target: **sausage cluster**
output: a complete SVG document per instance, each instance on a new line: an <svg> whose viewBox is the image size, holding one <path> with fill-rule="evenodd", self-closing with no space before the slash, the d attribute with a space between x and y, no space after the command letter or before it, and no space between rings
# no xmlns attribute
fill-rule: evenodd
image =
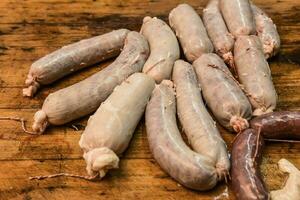
<svg viewBox="0 0 300 200"><path fill-rule="evenodd" d="M23 91L24 96L32 96L41 85L50 84L71 73L120 54L109 66L82 81L53 93L46 98L42 107L34 116L33 130L41 135L49 125L62 125L95 112L90 118L79 142L86 163L89 176L104 177L108 170L119 167L119 157L127 148L138 123L145 111L147 136L151 152L162 169L174 179L187 188L203 191L212 189L218 182L230 178L231 173L233 190L237 199L269 199L269 194L260 178L259 165L265 138L272 139L300 139L300 113L288 111L284 112L272 112L276 107L277 97L267 59L277 54L280 47L280 39L275 24L262 10L248 0L210 0L204 10L202 20L194 8L187 4L180 4L169 12L169 24L156 17L145 17L139 33L125 29L118 30L66 46L40 59L32 64L25 83L27 87ZM214 119L229 131L237 133L230 157L227 148ZM177 116L187 137L189 145L184 142L177 124ZM180 56L181 48L184 55Z"/></svg>

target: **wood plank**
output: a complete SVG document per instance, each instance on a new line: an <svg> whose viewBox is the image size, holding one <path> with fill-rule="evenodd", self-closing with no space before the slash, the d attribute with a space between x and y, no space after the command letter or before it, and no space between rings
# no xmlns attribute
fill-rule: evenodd
<svg viewBox="0 0 300 200"><path fill-rule="evenodd" d="M52 193L49 199L56 198L61 195L67 194L67 192L74 192L74 196L79 195L78 198L83 198L90 194L96 198L100 196L109 199L119 199L135 197L140 198L155 199L168 196L171 199L211 199L223 193L226 188L224 184L220 184L216 189L210 192L199 192L188 190L179 185L160 169L154 160L134 159L122 159L120 169L113 170L101 181L97 180L92 182L79 179L69 178L63 177L38 181L34 181L28 180L28 177L43 174L50 174L64 172L70 172L78 174L85 174L85 162L82 160L63 160L41 162L29 160L27 161L15 161L15 168L11 169L11 162L7 161L1 161L2 170L0 172L0 199L28 196L34 198L39 197L48 193ZM269 184L269 188L271 189L280 187L282 183L278 181L273 182L272 176L280 176L282 180L285 176L277 170L276 162L280 159L280 156L272 156L272 162L267 160L268 164L264 164L264 174L267 178L266 180ZM300 163L299 157L288 159L299 167ZM231 192L229 192L230 198L232 198Z"/></svg>
<svg viewBox="0 0 300 200"><path fill-rule="evenodd" d="M180 199L184 198L189 199L210 199L219 194L225 189L224 185L219 185L214 192L208 193L203 193L187 190L168 177L153 160L133 159L129 160L123 159L120 164L120 169L112 170L103 180L91 181L87 181L79 179L61 177L59 178L36 181L28 180L28 177L43 174L49 174L63 172L69 172L81 174L86 174L85 169L85 162L82 160L68 160L46 161L41 162L37 161L18 161L14 163L18 166L11 170L11 163L6 161L0 162L3 169L0 172L0 180L2 184L0 186L0 199L29 196L34 199L46 194L51 193L49 199L58 198L58 196L64 195L68 192L72 192L72 196L82 198L89 196L89 198L96 198L103 197L107 199L122 199L135 197L138 198L157 199L168 196L171 199Z"/></svg>
<svg viewBox="0 0 300 200"><path fill-rule="evenodd" d="M66 159L82 158L82 152L78 143L81 135L87 122L88 117L75 121L64 126L54 127L49 127L43 136L34 136L24 133L19 122L11 121L0 121L0 125L3 129L0 129L0 146L5 151L0 151L0 161L7 160L38 160L61 159L68 158ZM123 156L125 158L133 158L131 159L143 158L147 159L152 157L149 150L145 132L144 120L142 119L136 130L129 148ZM29 129L30 129L32 122L32 117L36 110L31 109L25 110L1 110L1 116L16 117L22 117L28 120L26 124ZM79 128L78 132L72 128L72 124Z"/></svg>
<svg viewBox="0 0 300 200"><path fill-rule="evenodd" d="M6 62L2 64L8 63L7 67L0 68L0 73L4 75L0 75L0 88L18 88L20 92L25 86L25 80L29 71L30 66L33 61L28 61L24 60L18 61L12 59L11 63ZM76 72L65 77L61 79L50 85L44 86L41 88L46 88L45 91L47 91L46 95L47 97L47 93L53 92L59 89L67 87L87 78L92 75L100 71L107 66L113 62L114 58L110 59L101 63ZM39 92L38 91L37 96L39 96ZM39 90L43 92L43 89ZM40 95L41 97L45 95Z"/></svg>
<svg viewBox="0 0 300 200"><path fill-rule="evenodd" d="M37 109L41 107L45 98L51 93L67 86L75 83L86 78L101 69L101 67L105 67L108 63L104 65L100 65L100 67L92 68L83 71L78 74L74 74L50 86L45 87L39 91L35 97L31 99L22 97L22 86L9 88L4 86L5 87L0 87L0 109L16 109L27 108L25 109L33 108ZM272 64L273 81L279 96L278 110L289 109L299 110L300 104L300 83L299 79L300 69L297 65L290 65ZM276 67L278 71L277 75L276 73L275 69ZM23 82L25 78L24 76Z"/></svg>
<svg viewBox="0 0 300 200"><path fill-rule="evenodd" d="M55 50L59 48L56 41L60 41L61 46L71 43L73 41L68 41L72 37L66 36L62 38L58 37L57 39L49 39L47 36L47 41L38 41L42 43L37 47L32 44L39 43L31 39L26 41L31 44L28 45L18 41L17 39L12 36L7 36L13 39L10 41L5 40L7 44L13 45L15 44L22 45L18 47L12 46L8 46L4 44L0 45L0 60L3 66L7 67L0 67L0 87L23 87L25 78L27 76L30 66L34 61ZM272 69L273 76L281 75L290 77L289 73L284 73L283 69L289 68L289 72L299 73L300 60L297 55L298 55L298 51L297 47L294 47L295 40L290 40L291 35L286 35L287 40L285 45L283 45L280 55L271 60L270 64ZM79 76L86 71L90 70L90 67L81 71L81 73L74 73L72 77ZM74 41L77 41L83 38L88 38L84 37L75 38ZM106 63L98 65L99 66L105 66L108 64ZM50 41L55 41L55 44L50 44L49 40ZM17 37L23 40L22 35ZM62 79L62 81L68 81L68 79ZM40 38L43 36L40 35L36 38ZM297 38L300 44L300 37ZM291 78L296 75L291 74ZM300 26L299 29L300 32Z"/></svg>
<svg viewBox="0 0 300 200"><path fill-rule="evenodd" d="M50 25L46 22L41 22L34 24L27 23L19 24L4 24L4 28L1 31L0 38L2 42L0 45L0 59L5 66L11 66L4 69L7 71L0 71L0 74L8 74L8 76L0 77L2 87L21 87L28 72L31 63L41 57L53 51L61 46L95 35L104 33L115 28L126 27L134 30L138 30L142 20L143 15L139 16L129 16L130 20L126 19L126 20L116 17L112 17L112 19L105 18L99 22L101 25L98 24L90 29L88 25L85 26L79 25L69 22L66 24L61 25L56 23ZM298 33L300 30L300 26L295 23L286 23L283 21L279 21L274 15L274 20L278 27L280 34L282 37L282 57L289 59L296 64L300 63L298 56L299 49L294 45L300 43L300 38ZM269 1L264 3L259 3L260 6L267 8L273 18L272 10L282 7L268 6L273 1ZM45 6L49 6L48 2L39 1L35 2ZM292 14L296 6L291 6L287 12ZM108 6L116 6L118 11L120 3L113 4L109 3ZM123 6L132 6L135 2L130 1ZM277 63L280 58L272 59L272 63ZM14 78L10 78L9 74L12 75L16 74ZM75 4L82 4L82 2L75 2ZM87 22L88 23L93 19L88 19ZM24 40L24 34L26 34L26 40ZM18 69L18 65L22 65L22 67ZM195 2L191 2L192 5L197 3ZM286 17L285 19L290 19L290 17ZM75 33L71 31L75 29ZM278 18L283 20L283 17ZM13 81L12 84L9 80ZM19 50L20 47L22 51Z"/></svg>
<svg viewBox="0 0 300 200"><path fill-rule="evenodd" d="M40 24L31 24L24 26L17 24L5 24L4 29L0 29L1 46L5 46L6 48L15 47L39 47L43 46L45 47L49 46L58 48L64 45L76 42L83 39L109 32L116 29L125 28L132 30L139 31L140 27L142 23L142 17L135 17L125 23L118 22L118 26L111 26L111 24L98 25L94 27L80 24L78 25L68 24L62 25L54 24L56 25ZM24 34L26 34L26 40L24 40Z"/></svg>
<svg viewBox="0 0 300 200"><path fill-rule="evenodd" d="M18 49L10 50L7 55L3 56L3 62L0 55L0 60L5 67L0 67L0 88L21 88L25 86L24 82L28 73L30 66L34 61L51 51L50 49L48 52L47 47L35 47L34 50L30 50L29 52L23 52L23 50ZM275 84L281 86L285 86L286 83L290 87L298 87L299 85L298 79L300 72L300 65L295 55L292 53L278 56L276 60L272 60L270 64L272 70L272 74ZM46 87L48 92L56 91L57 90L73 84L88 77L104 68L110 64L114 59L110 60L82 70L78 72L72 74L58 81L51 85ZM17 58L14 56L18 56Z"/></svg>
<svg viewBox="0 0 300 200"><path fill-rule="evenodd" d="M78 144L80 136L86 125L87 117L83 119L78 120L65 126L55 127L51 127L46 131L44 135L39 137L28 135L23 132L19 123L12 121L0 121L1 127L3 127L0 131L0 146L5 150L0 152L0 161L14 160L40 160L63 159L78 159L82 158L82 152ZM144 123L144 119L142 119L138 126L128 149L123 156L123 158L130 159L148 159L152 158L148 145L147 137ZM276 143L268 142L265 151L265 155L279 155L283 157L297 157L300 153L300 144L288 143ZM20 110L16 111L12 110L1 110L2 116L10 116L23 117L28 119L28 125L31 125L35 110L29 110ZM231 149L231 142L236 134L230 133L223 128L219 126L218 127L221 133L228 146L229 150ZM74 124L81 129L77 131L72 129L70 124Z"/></svg>
<svg viewBox="0 0 300 200"><path fill-rule="evenodd" d="M32 1L35 3L25 1L20 4L18 0L9 1L1 1L0 6L0 15L2 23L40 23L47 19L48 22L53 23L69 22L72 23L83 23L92 19L97 19L97 16L104 17L108 15L120 16L124 15L129 16L142 16L154 14L157 15L165 15L176 5L183 2L182 0L143 1L133 0L123 1L119 0L115 1L108 0L102 1L84 1L76 0L78 1L70 0L62 1L58 0L52 1ZM299 2L291 0L278 1L276 0L269 0L263 1L255 0L254 2L261 7L269 10L268 12L271 16L281 14L276 18L276 22L280 15L280 21L295 22L299 24L296 11L299 11ZM200 12L207 2L207 0L200 1L194 0L187 1L184 1L195 7ZM8 9L13 9L14 11L8 15L6 14ZM43 11L47 9L47 13Z"/></svg>
<svg viewBox="0 0 300 200"><path fill-rule="evenodd" d="M122 21L126 22L129 16L142 16L152 14L153 11L157 15L164 15L172 9L177 4L182 1L165 0L163 1L138 1L134 0L124 1L117 1L71 1L56 1L53 3L50 1L37 1L31 5L31 2L25 2L21 5L16 1L6 1L0 4L0 12L8 9L6 8L14 8L14 12L9 15L4 14L0 14L2 24L3 23L24 23L24 19L28 23L38 23L43 22L46 18L48 23L63 23L67 22L75 24L78 23L83 23L87 21L99 21L109 15L113 15L110 19L112 20L117 17L123 17ZM199 1L194 0L188 2L197 8L203 7L207 1ZM29 8L35 10L35 12L28 12ZM69 12L64 12L67 8ZM43 10L47 10L47 12L43 12ZM150 7L153 9L146 9Z"/></svg>
<svg viewBox="0 0 300 200"><path fill-rule="evenodd" d="M112 171L104 180L92 182L69 178L61 178L39 181L29 181L27 176L65 172L73 172L79 174L85 174L85 164L78 142L87 120L88 116L63 126L50 127L43 136L36 137L27 135L22 131L19 123L11 121L0 121L0 167L0 199L63 199L67 197L71 199L196 199L215 199L226 190L225 183L221 184L213 190L208 192L195 192L180 186L161 170L154 160L149 150L143 118L138 126L128 149L122 157L120 169ZM0 5L0 116L18 116L26 118L31 127L33 114L38 110L49 93L80 81L108 65L112 60L81 71L41 90L35 98L31 99L21 97L21 89L24 85L24 81L32 62L62 46L76 41L123 27L139 31L144 15L157 16L166 20L169 11L179 3L186 2L195 7L200 14L207 1L191 0L187 1L177 0L148 0L144 1L136 0L36 0L25 1L13 0L1 0ZM300 22L299 18L300 2L292 0L267 0L263 1L253 0L256 4L266 10L276 24L282 39L282 46L280 54L270 60L273 78L279 97L278 110L300 110L300 35ZM278 143L267 142L263 156L262 173L269 189L278 189L285 180L285 175L278 170L276 163L281 158L286 158L300 168L300 144ZM230 150L234 136L218 126ZM221 197L218 199L234 199L230 187L228 187L229 197ZM71 128L72 123L76 125L81 129L77 132Z"/></svg>

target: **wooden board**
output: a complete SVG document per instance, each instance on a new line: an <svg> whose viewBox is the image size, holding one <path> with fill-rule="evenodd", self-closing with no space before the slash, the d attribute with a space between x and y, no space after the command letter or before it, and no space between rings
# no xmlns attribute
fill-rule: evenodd
<svg viewBox="0 0 300 200"><path fill-rule="evenodd" d="M0 199L122 199L234 199L229 186L221 182L215 189L209 192L197 192L189 190L179 185L161 170L152 157L149 150L143 119L139 125L129 148L122 158L120 169L111 171L108 176L101 181L90 182L82 180L64 177L39 181L28 181L29 176L67 172L85 174L85 165L78 142L88 116L65 126L49 128L45 135L38 137L26 135L22 131L19 123L10 121L0 121ZM64 45L122 27L138 31L145 15L158 16L166 20L170 10L178 4L183 2L187 2L194 6L200 14L207 1L195 0L143 0L29 0L0 0L0 116L19 116L28 119L28 124L32 124L32 116L41 106L44 100L49 93L77 82L100 70L108 65L111 61L92 67L77 73L41 90L34 99L22 98L21 91L31 63L42 56ZM267 0L263 1L255 0L254 2L267 11L277 25L282 41L281 53L270 61L274 81L279 97L278 110L300 110L300 1L288 0ZM278 189L282 184L285 176L279 172L276 163L281 158L286 158L300 168L300 144L274 143L267 143L262 166L263 175L269 189ZM220 127L221 132L230 149L234 135L227 132ZM81 129L77 132L71 128L71 124L75 124Z"/></svg>

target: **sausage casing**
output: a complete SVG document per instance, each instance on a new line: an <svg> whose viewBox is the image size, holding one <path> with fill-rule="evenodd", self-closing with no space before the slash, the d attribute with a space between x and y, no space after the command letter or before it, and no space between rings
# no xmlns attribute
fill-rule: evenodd
<svg viewBox="0 0 300 200"><path fill-rule="evenodd" d="M252 112L251 104L249 103L248 99L239 86L223 61L220 57L215 54L204 54L193 63L199 82L203 91L203 96L208 106L221 125L225 127L231 131L233 130L239 132L249 127L248 120L251 118Z"/></svg>
<svg viewBox="0 0 300 200"><path fill-rule="evenodd" d="M63 47L41 58L32 64L28 75L25 83L28 88L23 89L23 96L33 96L41 85L44 85L52 83L61 78L71 73L107 59L118 55L123 47L126 36L130 31L126 29L120 29L105 34L80 41Z"/></svg>
<svg viewBox="0 0 300 200"><path fill-rule="evenodd" d="M251 128L261 132L265 138L272 139L300 139L300 112L298 111L283 111L279 112L274 112L259 116L255 118L250 121Z"/></svg>
<svg viewBox="0 0 300 200"><path fill-rule="evenodd" d="M254 34L256 33L255 24L255 23L249 0L220 0L220 8L223 15L225 21L230 32L236 37L243 35L249 35Z"/></svg>
<svg viewBox="0 0 300 200"><path fill-rule="evenodd" d="M235 43L234 50L234 56L235 64L239 79L249 96L249 99L254 109L253 115L256 116L271 112L276 108L277 99L277 95L272 80L271 73L268 62L265 58L262 47L262 44L260 40L257 36L252 35L250 36L242 36L238 37Z"/></svg>
<svg viewBox="0 0 300 200"><path fill-rule="evenodd" d="M106 68L82 81L53 93L46 98L43 104L42 109L36 113L34 119L33 130L37 132L42 133L49 123L55 125L61 125L94 112L100 105L112 92L115 87L120 84L133 73L141 71L144 64L149 54L149 47L145 38L140 34L136 32L129 32L126 38L124 49L116 60Z"/></svg>
<svg viewBox="0 0 300 200"><path fill-rule="evenodd" d="M198 84L196 75L193 69L192 65L182 60L176 60L173 71L173 80L176 88L176 92L177 112L185 133L192 147L196 152L208 157L212 160L215 166L220 177L227 176L230 166L226 145L217 128L215 123L210 115L207 110L202 99L201 93L201 89Z"/></svg>
<svg viewBox="0 0 300 200"><path fill-rule="evenodd" d="M192 62L202 55L204 53L211 53L214 49L211 41L207 34L207 32L201 19L197 12L188 4L180 4L170 12L169 16L169 20L170 26L174 29L182 47L185 55L188 61Z"/></svg>
<svg viewBox="0 0 300 200"><path fill-rule="evenodd" d="M257 133L254 129L248 129L243 132L237 136L233 144L231 158L231 166L232 188L235 195L238 200L269 200L269 194L265 187L260 175L259 166L261 158L264 142L263 137Z"/></svg>
<svg viewBox="0 0 300 200"><path fill-rule="evenodd" d="M234 39L233 35L228 31L227 27L223 18L220 10L219 5L220 0L210 0L207 5L205 9L203 11L203 21L206 28L209 36L214 46L216 53L224 60L226 64L231 65L229 66L234 67L233 55Z"/></svg>
<svg viewBox="0 0 300 200"><path fill-rule="evenodd" d="M152 94L150 101L147 106L146 111L146 123L147 135L150 149L155 159L163 170L169 174L173 178L186 187L197 190L207 190L213 188L216 184L218 180L216 171L212 164L211 160L191 150L184 142L178 129L176 122L176 104L174 90L172 87L172 82L164 80L160 85L157 85Z"/></svg>

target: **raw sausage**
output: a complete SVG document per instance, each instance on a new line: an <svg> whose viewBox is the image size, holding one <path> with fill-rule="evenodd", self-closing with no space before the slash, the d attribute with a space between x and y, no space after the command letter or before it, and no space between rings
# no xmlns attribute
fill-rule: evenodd
<svg viewBox="0 0 300 200"><path fill-rule="evenodd" d="M34 119L33 130L37 132L42 133L49 123L55 125L61 125L91 113L97 109L100 105L111 93L115 87L133 73L141 71L144 64L149 54L149 47L145 38L140 34L136 32L129 32L126 38L124 49L119 56L113 63L103 70L80 82L51 94L46 99L41 110L36 113Z"/></svg>
<svg viewBox="0 0 300 200"><path fill-rule="evenodd" d="M268 200L269 196L268 192L265 187L260 175L259 166L264 143L262 136L258 134L254 129L248 129L243 132L237 136L233 144L231 158L231 166L232 187L234 194L238 200Z"/></svg>
<svg viewBox="0 0 300 200"><path fill-rule="evenodd" d="M239 79L250 96L249 99L254 109L253 115L256 116L271 112L275 109L277 100L277 95L272 81L271 72L268 63L265 58L263 53L262 46L260 39L256 36L252 35L253 36L242 36L238 37L235 43L234 50L234 56L235 64L237 71Z"/></svg>
<svg viewBox="0 0 300 200"><path fill-rule="evenodd" d="M271 198L273 200L299 200L300 198L300 171L291 163L287 160L285 159L281 159L278 163L279 168L281 171L289 174L288 178L285 182L285 184L283 188L279 190L275 190L270 192Z"/></svg>
<svg viewBox="0 0 300 200"><path fill-rule="evenodd" d="M210 158L213 162L214 166L217 170L219 177L227 176L229 172L230 164L226 146L226 144L220 135L215 123L210 115L207 111L202 99L201 93L201 89L198 85L196 75L194 71L192 66L188 63L178 59L175 63L173 71L173 80L176 87L176 93L177 111L180 121L187 136L189 142L194 150L198 153Z"/></svg>
<svg viewBox="0 0 300 200"><path fill-rule="evenodd" d="M178 129L176 122L176 105L174 91L172 87L172 81L165 80L159 85L157 85L152 94L150 101L147 106L146 111L146 125L148 141L150 146L150 149L155 159L164 171L168 173L173 178L186 187L197 190L208 190L214 187L218 180L217 174L212 162L210 159L192 151L184 142Z"/></svg>
<svg viewBox="0 0 300 200"><path fill-rule="evenodd" d="M239 132L249 127L248 121L252 115L252 109L247 97L243 92L223 61L220 57L215 54L205 54L203 55L193 63L199 82L203 91L203 95L206 102L208 106L214 115L221 125L225 127L231 131Z"/></svg>
<svg viewBox="0 0 300 200"><path fill-rule="evenodd" d="M76 43L68 45L62 48L57 50L52 53L41 58L32 64L28 75L25 83L28 88L23 89L23 95L29 97L33 96L41 85L50 84L63 77L73 72L91 65L113 57L119 54L123 47L125 38L129 31L130 30L122 29L114 31L88 39L82 40Z"/></svg>
<svg viewBox="0 0 300 200"><path fill-rule="evenodd" d="M248 35L255 34L256 32L254 19L249 0L220 0L220 8L223 15L225 21L230 32L236 37L243 35Z"/></svg>
<svg viewBox="0 0 300 200"><path fill-rule="evenodd" d="M87 171L90 176L93 176L98 173L101 178L103 177L110 168L117 168L119 160L118 156L122 154L128 146L135 129L144 112L145 108L153 90L156 82L150 77L142 73L135 73L125 80L121 85L116 87L111 95L103 102L94 115L90 117L86 128L83 133L79 142L80 147L85 151L83 156L87 165Z"/></svg>
<svg viewBox="0 0 300 200"><path fill-rule="evenodd" d="M252 3L251 6L254 16L256 24L256 29L258 36L262 42L263 46L263 48L266 59L276 55L279 52L280 48L280 37L277 30L276 26L273 22L271 18L269 18L267 14L262 10Z"/></svg>
<svg viewBox="0 0 300 200"><path fill-rule="evenodd" d="M260 116L255 118L250 121L251 127L252 128L256 130L261 132L265 138L272 139L300 139L300 112L298 111L282 111L280 112L275 112L263 115Z"/></svg>
<svg viewBox="0 0 300 200"><path fill-rule="evenodd" d="M185 55L188 61L192 62L202 55L204 53L211 53L214 49L212 43L209 38L207 34L206 30L200 17L194 9L190 5L186 4L180 4L170 12L169 17L169 21L170 25L176 33L182 47Z"/></svg>
<svg viewBox="0 0 300 200"><path fill-rule="evenodd" d="M225 62L227 64L233 68L234 68L233 52L234 42L234 38L233 36L228 30L219 8L219 1L221 0L210 0L206 7L203 11L203 21L206 28L209 36L214 46L216 52Z"/></svg>
<svg viewBox="0 0 300 200"><path fill-rule="evenodd" d="M180 55L179 46L177 39L175 35L169 26L163 21L155 17L153 18L149 17L145 17L143 21L143 26L142 24L141 32L149 42L150 50L150 55L143 68L143 72L154 78L157 83L159 83L165 79L170 79L174 63L178 59Z"/></svg>

